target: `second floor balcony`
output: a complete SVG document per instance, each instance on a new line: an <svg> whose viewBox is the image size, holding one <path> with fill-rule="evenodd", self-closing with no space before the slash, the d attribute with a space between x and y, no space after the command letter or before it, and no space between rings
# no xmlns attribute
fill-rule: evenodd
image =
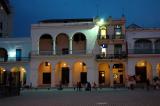
<svg viewBox="0 0 160 106"><path fill-rule="evenodd" d="M84 50L73 50L63 49L63 50L49 51L32 51L32 56L60 56L73 55L78 55L76 56L81 55L87 55L92 54L92 50L86 50L88 51Z"/></svg>
<svg viewBox="0 0 160 106"><path fill-rule="evenodd" d="M123 53L119 54L105 54L107 55L103 54L97 54L96 57L97 60L103 60L110 59L108 60L117 59L126 59L127 57L127 53Z"/></svg>
<svg viewBox="0 0 160 106"><path fill-rule="evenodd" d="M160 54L160 49L129 49L128 52L128 54Z"/></svg>
<svg viewBox="0 0 160 106"><path fill-rule="evenodd" d="M26 62L30 61L30 57L0 57L0 62Z"/></svg>

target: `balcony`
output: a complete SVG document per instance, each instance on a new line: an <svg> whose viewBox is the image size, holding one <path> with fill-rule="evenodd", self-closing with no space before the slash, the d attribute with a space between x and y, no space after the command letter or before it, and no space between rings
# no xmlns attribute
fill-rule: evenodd
<svg viewBox="0 0 160 106"><path fill-rule="evenodd" d="M100 54L96 55L96 59L99 60L103 59L101 60L105 60L110 59L108 60L115 59L126 59L127 58L127 54L126 53L123 53L119 54L106 54L108 55Z"/></svg>
<svg viewBox="0 0 160 106"><path fill-rule="evenodd" d="M0 57L0 62L26 62L30 61L30 57L17 57L19 58L15 57Z"/></svg>
<svg viewBox="0 0 160 106"><path fill-rule="evenodd" d="M86 50L74 50L62 49L64 50L50 51L32 51L32 56L40 56L38 55L45 56L60 56L73 55L83 55L92 54L92 50L90 50L86 52Z"/></svg>
<svg viewBox="0 0 160 106"><path fill-rule="evenodd" d="M128 52L128 54L160 54L160 49L129 49Z"/></svg>

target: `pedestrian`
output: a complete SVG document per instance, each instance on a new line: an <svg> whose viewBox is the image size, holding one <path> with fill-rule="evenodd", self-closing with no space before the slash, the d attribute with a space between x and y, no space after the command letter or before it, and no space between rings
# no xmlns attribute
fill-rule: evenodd
<svg viewBox="0 0 160 106"><path fill-rule="evenodd" d="M148 92L150 88L150 82L148 78L146 81L146 88Z"/></svg>
<svg viewBox="0 0 160 106"><path fill-rule="evenodd" d="M78 85L78 91L81 91L81 86L82 88L81 83L82 82L79 82Z"/></svg>
<svg viewBox="0 0 160 106"><path fill-rule="evenodd" d="M93 86L93 87L97 92L97 85L94 81Z"/></svg>

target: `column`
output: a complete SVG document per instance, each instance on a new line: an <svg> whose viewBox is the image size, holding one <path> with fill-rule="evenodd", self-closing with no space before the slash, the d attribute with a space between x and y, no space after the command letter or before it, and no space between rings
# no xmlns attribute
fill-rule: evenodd
<svg viewBox="0 0 160 106"><path fill-rule="evenodd" d="M53 41L53 54L56 55L56 44L54 38Z"/></svg>
<svg viewBox="0 0 160 106"><path fill-rule="evenodd" d="M55 75L54 77L55 73L55 70L54 67L51 73L51 87L55 87L55 79L54 81Z"/></svg>
<svg viewBox="0 0 160 106"><path fill-rule="evenodd" d="M112 67L113 69L113 64L111 62L110 67L110 87L113 87L113 74Z"/></svg>
<svg viewBox="0 0 160 106"><path fill-rule="evenodd" d="M72 54L72 38L70 38L69 43L69 54Z"/></svg>
<svg viewBox="0 0 160 106"><path fill-rule="evenodd" d="M73 85L73 81L72 80L73 76L72 69L70 69L69 76L69 87L72 87Z"/></svg>
<svg viewBox="0 0 160 106"><path fill-rule="evenodd" d="M155 39L151 39L152 43L152 52L154 55L155 51Z"/></svg>

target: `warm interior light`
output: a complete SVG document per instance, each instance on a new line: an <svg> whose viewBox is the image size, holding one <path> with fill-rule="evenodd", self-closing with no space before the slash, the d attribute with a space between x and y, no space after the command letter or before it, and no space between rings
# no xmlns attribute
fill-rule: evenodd
<svg viewBox="0 0 160 106"><path fill-rule="evenodd" d="M102 73L101 76L104 77L104 73Z"/></svg>
<svg viewBox="0 0 160 106"><path fill-rule="evenodd" d="M63 65L64 66L66 66L65 62Z"/></svg>
<svg viewBox="0 0 160 106"><path fill-rule="evenodd" d="M4 72L7 70L3 69L3 73Z"/></svg>

